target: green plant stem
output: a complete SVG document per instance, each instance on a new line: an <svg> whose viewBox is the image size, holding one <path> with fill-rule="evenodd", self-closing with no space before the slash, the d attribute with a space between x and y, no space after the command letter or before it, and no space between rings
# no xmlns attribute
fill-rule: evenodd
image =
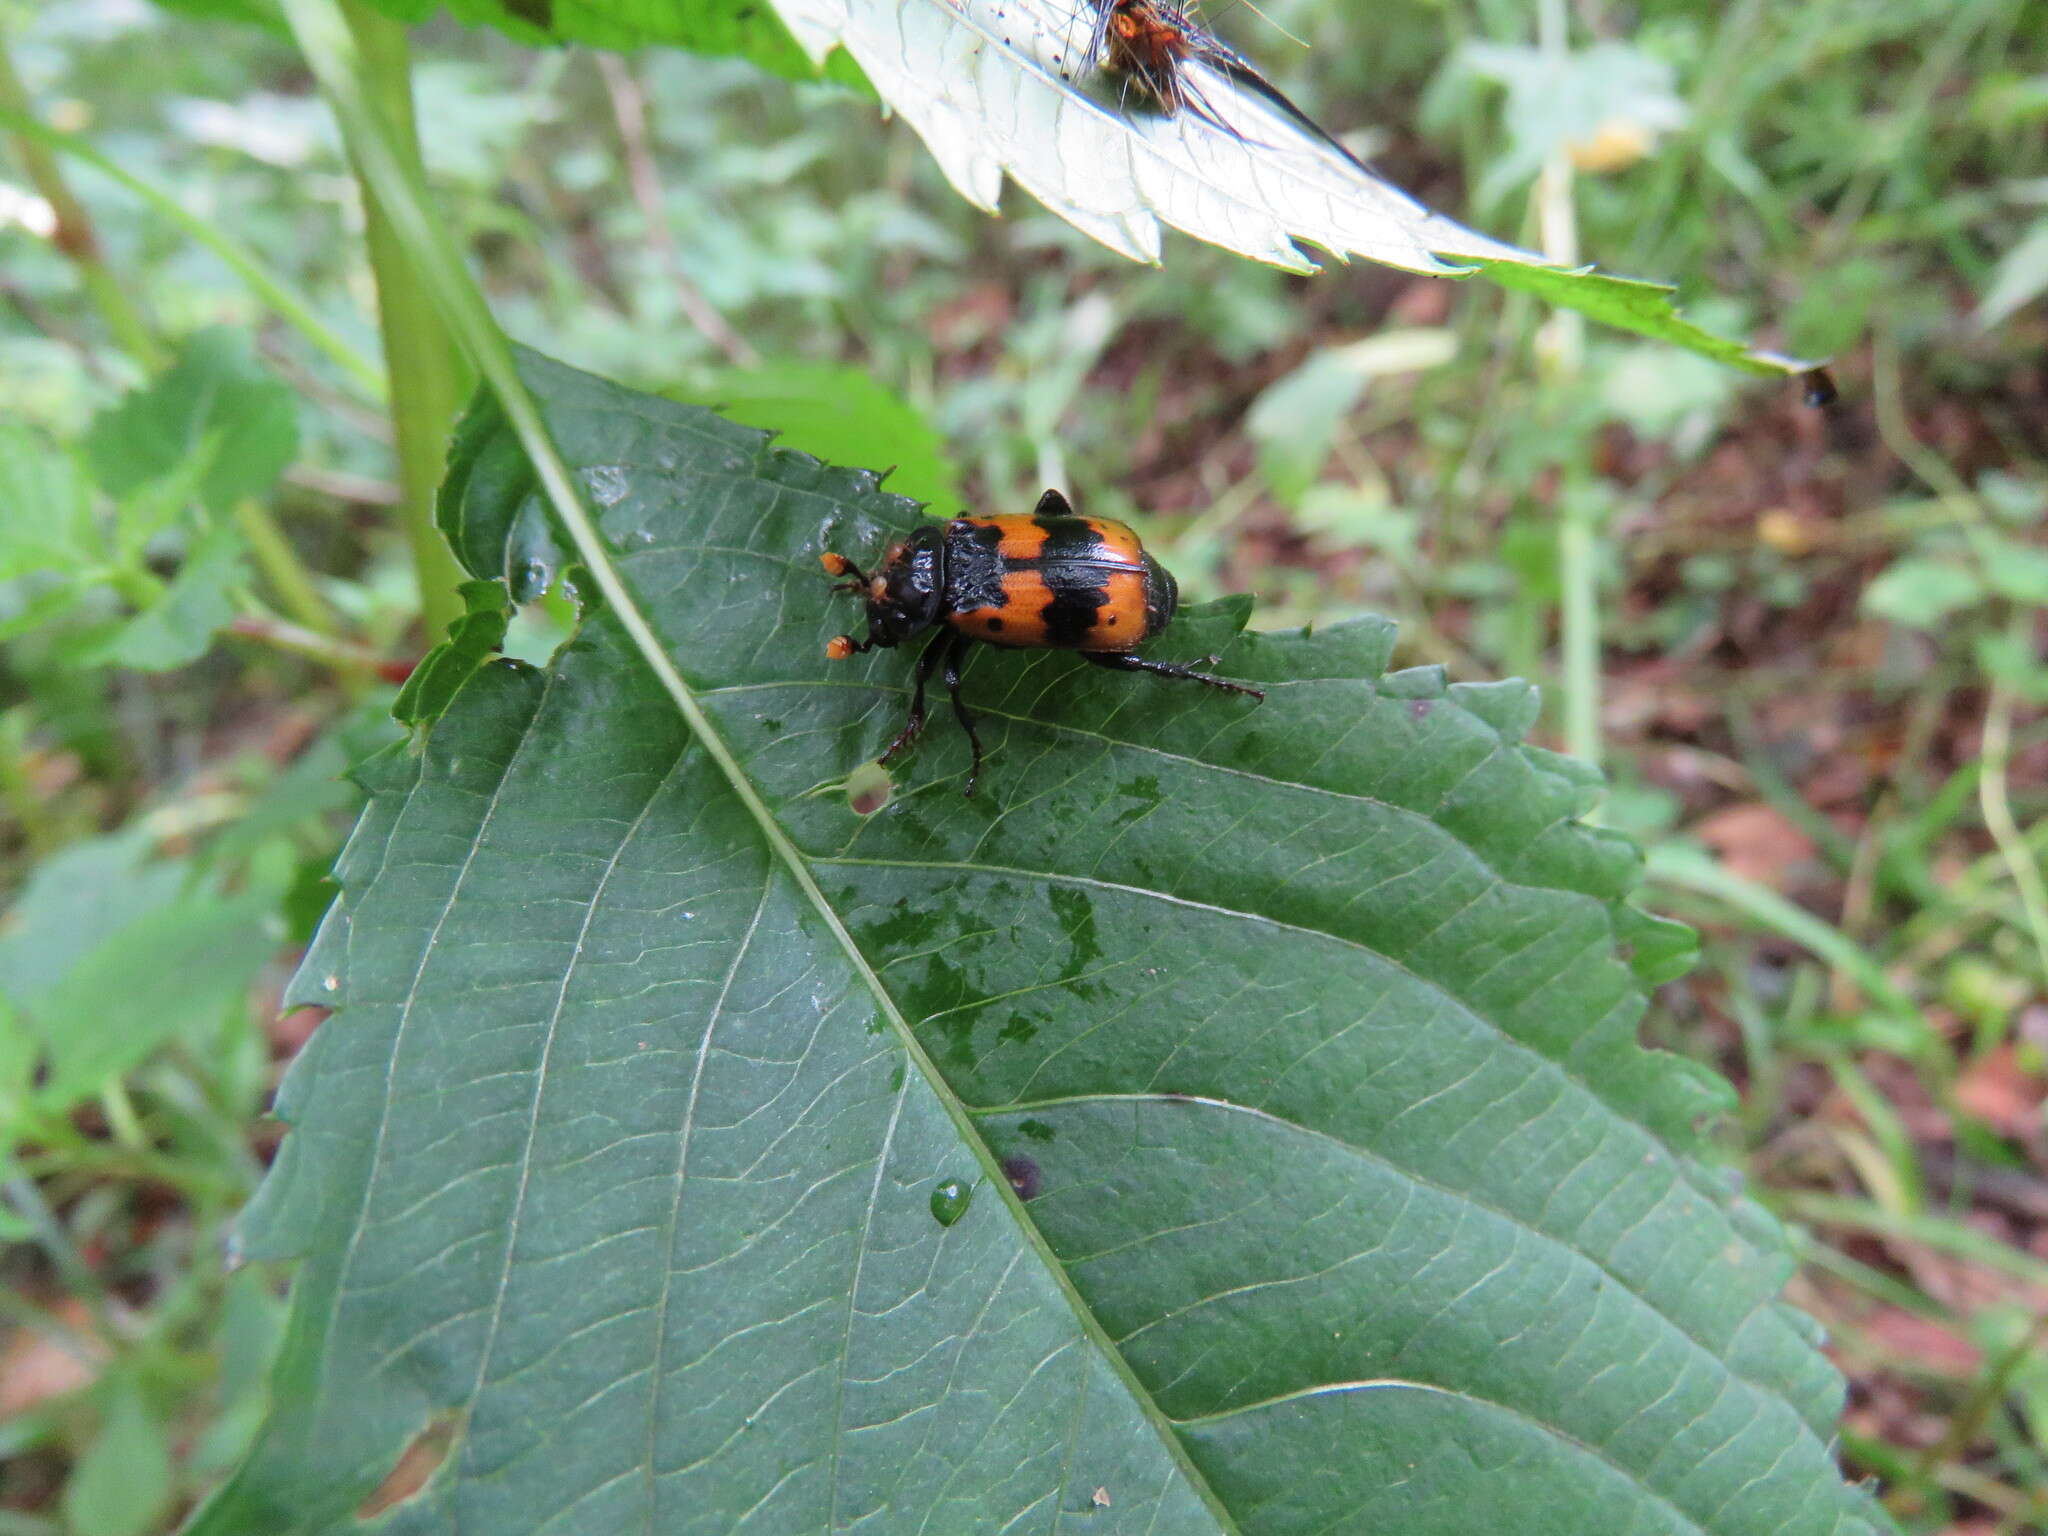
<svg viewBox="0 0 2048 1536"><path fill-rule="evenodd" d="M85 1303L106 1336L114 1336L106 1289L99 1275L87 1264L32 1177L15 1177L5 1180L4 1191L7 1203L13 1206L18 1216L36 1231L38 1242L70 1295Z"/></svg>
<svg viewBox="0 0 2048 1536"><path fill-rule="evenodd" d="M1915 1243L1993 1268L2034 1285L2048 1285L2048 1264L1980 1232L1960 1220L1929 1214L1906 1214L1886 1210L1869 1201L1807 1192L1785 1192L1774 1195L1760 1195L1781 1214L1803 1222L1851 1229Z"/></svg>
<svg viewBox="0 0 2048 1536"><path fill-rule="evenodd" d="M2005 685L1993 679L1983 738L1979 805L1998 852L2016 886L2044 975L2048 977L2048 885L2011 809L2007 780L2015 700ZM1881 336L1874 353L1873 382L1877 421L1882 439L1937 495L1962 532L1981 571L1989 578L2000 556L1992 536L1990 516L1974 492L1944 459L1926 449L1912 433L1901 398L1896 343ZM2008 620L2008 633L2024 643L2031 639L2032 611L2021 607Z"/></svg>
<svg viewBox="0 0 2048 1536"><path fill-rule="evenodd" d="M22 141L78 159L147 203L152 211L212 252L250 287L257 297L339 367L366 394L381 404L386 393L382 368L319 317L309 302L261 261L255 253L185 207L179 200L128 171L82 138L52 128L16 110L0 104L0 125Z"/></svg>
<svg viewBox="0 0 2048 1536"><path fill-rule="evenodd" d="M1600 719L1602 688L1601 665L1601 621L1598 590L1598 560L1590 488L1574 473L1566 489L1557 533L1561 596L1561 655L1565 707L1564 734L1568 753L1596 765L1602 759Z"/></svg>
<svg viewBox="0 0 2048 1536"><path fill-rule="evenodd" d="M434 519L435 501L453 425L473 386L473 374L392 220L375 177L362 165L363 136L350 133L347 138L364 200L369 257L377 292L404 523L412 551L424 627L431 640L462 614L457 589L464 576ZM341 0L358 62L359 86L388 131L387 145L414 183L423 181L413 100L408 39L404 26L358 0Z"/></svg>
<svg viewBox="0 0 2048 1536"><path fill-rule="evenodd" d="M1948 1428L1940 1440L1923 1451L1917 1468L1923 1477L1933 1475L1936 1468L1944 1463L1961 1462L1995 1406L2005 1397L2013 1378L2048 1338L2048 1315L2037 1317L2027 1331L1983 1371L1965 1403L1950 1417Z"/></svg>
<svg viewBox="0 0 2048 1536"><path fill-rule="evenodd" d="M147 372L155 372L167 363L167 353L139 306L105 261L94 221L65 181L60 165L41 135L30 98L0 35L0 115L9 130L30 181L54 211L53 245L70 261L114 338Z"/></svg>
<svg viewBox="0 0 2048 1536"><path fill-rule="evenodd" d="M1916 1145L1893 1103L1875 1087L1854 1060L1842 1053L1822 1052L1820 1058L1838 1088L1863 1120L1883 1169L1880 1175L1865 1174L1864 1180L1885 1210L1907 1215L1918 1215L1926 1209L1925 1178L1918 1159Z"/></svg>
<svg viewBox="0 0 2048 1536"><path fill-rule="evenodd" d="M347 679L359 682L367 675L390 676L404 665L360 646L284 622L261 612L245 612L231 621L226 633L326 666Z"/></svg>
<svg viewBox="0 0 2048 1536"><path fill-rule="evenodd" d="M268 508L253 498L243 498L234 508L235 521L265 577L292 616L308 629L322 635L336 635L342 626Z"/></svg>
<svg viewBox="0 0 2048 1536"><path fill-rule="evenodd" d="M2044 888L2041 867L2014 817L2009 797L2008 778L2015 700L2011 689L2001 681L1992 682L1982 739L1979 799L1984 822L2012 876L2034 940L2043 978L2048 980L2048 888ZM2031 614L2019 614L2010 621L2007 631L2024 645L2031 633Z"/></svg>
<svg viewBox="0 0 2048 1536"><path fill-rule="evenodd" d="M124 1083L116 1077L100 1091L100 1103L111 1133L117 1145L130 1153L147 1147L148 1140Z"/></svg>
<svg viewBox="0 0 2048 1536"><path fill-rule="evenodd" d="M1590 763L1600 763L1601 639L1594 499L1588 479L1584 445L1575 432L1564 450L1558 505L1557 548L1560 589L1560 639L1566 751ZM1539 175L1535 196L1540 245L1547 258L1566 267L1579 261L1573 166L1562 144L1551 151ZM1571 310L1557 309L1545 320L1536 337L1539 366L1547 386L1567 398L1579 388L1584 369L1585 317ZM1568 47L1568 18L1564 0L1541 0L1537 13L1539 47L1547 57L1562 61Z"/></svg>
<svg viewBox="0 0 2048 1536"><path fill-rule="evenodd" d="M1941 1322L1950 1321L1951 1314L1911 1285L1874 1266L1865 1264L1846 1255L1802 1228L1793 1228L1795 1253L1802 1264L1829 1274L1881 1301L1918 1316Z"/></svg>

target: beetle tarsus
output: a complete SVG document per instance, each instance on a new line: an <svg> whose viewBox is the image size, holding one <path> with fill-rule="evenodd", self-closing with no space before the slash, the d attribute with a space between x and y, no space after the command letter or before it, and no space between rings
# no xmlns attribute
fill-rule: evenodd
<svg viewBox="0 0 2048 1536"><path fill-rule="evenodd" d="M927 685L946 654L958 643L955 633L949 630L941 630L923 652L916 668L912 700L906 723L876 761L885 765L917 741L925 725ZM954 685L949 677L949 687Z"/></svg>
<svg viewBox="0 0 2048 1536"><path fill-rule="evenodd" d="M974 793L983 761L983 750L973 716L966 707L960 693L962 668L968 651L969 640L963 635L955 635L946 653L943 677L956 718L968 738L971 751L971 765L963 794L969 796Z"/></svg>
<svg viewBox="0 0 2048 1536"><path fill-rule="evenodd" d="M1112 670L1148 672L1165 678L1194 681L1219 690L1249 696L1262 701L1265 697L1264 691L1196 670L1183 664L1150 660L1131 653L1099 652L1083 652L1084 659L1093 664ZM1219 659L1212 656L1205 659L1213 664Z"/></svg>

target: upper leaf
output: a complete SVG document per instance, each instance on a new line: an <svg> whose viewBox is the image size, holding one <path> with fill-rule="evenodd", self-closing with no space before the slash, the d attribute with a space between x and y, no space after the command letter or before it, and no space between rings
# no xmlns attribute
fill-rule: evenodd
<svg viewBox="0 0 2048 1536"><path fill-rule="evenodd" d="M1247 256L1298 271L1316 270L1301 243L1422 273L1484 276L1555 304L1765 376L1802 372L1814 366L1712 335L1682 319L1662 285L1558 268L1544 258L1463 227L1373 174L1273 89L1192 62L1203 108L1166 115L1128 104L1130 94L1089 55L1102 0L772 0L796 36L817 59L841 45L858 61L884 101L914 127L962 197L993 212L1006 174L1081 231L1134 260L1159 261L1163 224Z"/></svg>
<svg viewBox="0 0 2048 1536"><path fill-rule="evenodd" d="M1098 10L1085 0L774 0L786 23L815 58L841 45L859 62L883 99L918 131L957 190L976 206L994 210L1005 173L1086 234L1135 260L1159 260L1162 223L1248 256L1300 271L1315 270L1296 241L1421 272L1447 272L1442 256L1540 260L1435 213L1370 173L1329 140L1266 97L1205 76L1203 112L1125 111L1085 89L1101 78L1100 61L1088 58Z"/></svg>
<svg viewBox="0 0 2048 1536"><path fill-rule="evenodd" d="M960 495L957 471L947 456L942 438L922 414L864 370L844 365L780 359L752 368L724 368L666 392L673 398L707 406L734 422L775 430L784 444L832 462L862 462L889 467L888 482L897 493L939 507L956 505Z"/></svg>
<svg viewBox="0 0 2048 1536"><path fill-rule="evenodd" d="M751 0L445 0L446 10L464 23L492 25L527 43L562 41L620 50L658 44L677 46L706 56L738 55L773 73L796 79L815 79L821 70L799 49L772 9ZM443 7L444 0L365 0L378 9L409 23L425 21ZM846 83L857 83L857 70L832 67L824 72Z"/></svg>
<svg viewBox="0 0 2048 1536"><path fill-rule="evenodd" d="M1643 988L1616 950L1617 924L1662 971L1673 946L1626 905L1638 859L1622 838L1583 826L1587 771L1518 744L1536 702L1526 685L1448 686L1434 668L1382 676L1389 626L1245 635L1241 602L1184 614L1156 649L1263 683L1264 705L1092 670L1052 653L982 651L967 684L992 752L977 798L959 795L964 747L938 731L900 771L895 801L863 820L834 789L899 723L909 656L831 664L821 647L850 617L817 566L824 549L868 557L914 521L915 506L714 416L529 359L525 373L596 510L616 569L738 765L730 777L690 734L611 609L593 613L545 673L502 659L477 670L423 737L364 770L371 798L295 996L337 1004L279 1093L293 1131L241 1235L246 1252L305 1257L269 1423L251 1460L197 1520L205 1533L338 1531L415 1433L456 1424L454 1449L384 1531L937 1532L1207 1532L1868 1533L1882 1518L1838 1478L1827 1446L1840 1385L1776 1295L1789 1263L1763 1217L1671 1145L1725 1098L1717 1083L1636 1045ZM442 517L473 572L496 575L534 514L520 450L487 404L463 427Z"/></svg>

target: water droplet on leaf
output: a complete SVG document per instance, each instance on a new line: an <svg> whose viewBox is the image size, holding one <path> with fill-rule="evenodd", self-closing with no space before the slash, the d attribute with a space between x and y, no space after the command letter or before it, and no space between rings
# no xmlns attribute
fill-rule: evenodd
<svg viewBox="0 0 2048 1536"><path fill-rule="evenodd" d="M510 588L514 602L523 605L537 600L546 593L553 580L554 568L546 562L537 558L528 560L511 571Z"/></svg>
<svg viewBox="0 0 2048 1536"><path fill-rule="evenodd" d="M930 1198L931 1215L943 1226L949 1227L956 1223L966 1212L972 1200L973 1187L957 1179L946 1179L934 1185Z"/></svg>
<svg viewBox="0 0 2048 1536"><path fill-rule="evenodd" d="M585 470L585 481L592 500L602 507L609 508L615 505L628 494L629 484L624 471L616 465L598 465Z"/></svg>

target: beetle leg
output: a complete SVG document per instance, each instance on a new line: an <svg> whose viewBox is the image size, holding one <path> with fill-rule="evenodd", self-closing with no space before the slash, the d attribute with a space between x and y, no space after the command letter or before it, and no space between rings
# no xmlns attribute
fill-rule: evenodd
<svg viewBox="0 0 2048 1536"><path fill-rule="evenodd" d="M963 794L971 796L974 792L983 760L983 750L973 717L965 706L960 694L962 663L968 652L969 638L956 633L946 653L944 679L956 719L968 737L972 754L970 770Z"/></svg>
<svg viewBox="0 0 2048 1536"><path fill-rule="evenodd" d="M1141 671L1168 678L1195 681L1210 687L1263 700L1265 696L1264 691L1195 670L1182 664L1148 660L1133 653L1080 652L1087 662L1112 670Z"/></svg>
<svg viewBox="0 0 2048 1536"><path fill-rule="evenodd" d="M922 653L916 668L912 701L905 726L878 757L877 762L885 764L916 741L925 724L925 701L928 682L955 638L953 632L942 629Z"/></svg>

